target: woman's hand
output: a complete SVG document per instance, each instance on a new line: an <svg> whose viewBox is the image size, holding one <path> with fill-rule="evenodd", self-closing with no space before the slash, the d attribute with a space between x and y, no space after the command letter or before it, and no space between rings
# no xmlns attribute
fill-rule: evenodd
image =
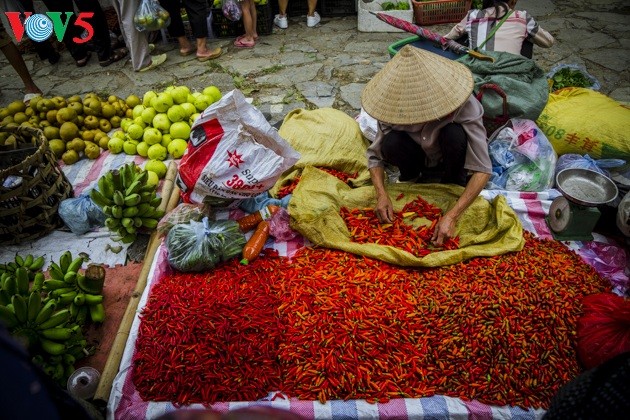
<svg viewBox="0 0 630 420"><path fill-rule="evenodd" d="M394 212L392 202L387 194L383 194L378 196L377 200L377 204L375 209L375 213L378 219L381 224L388 223L393 223L394 219Z"/></svg>
<svg viewBox="0 0 630 420"><path fill-rule="evenodd" d="M456 220L449 216L445 215L438 221L435 227L433 235L431 240L434 245L439 246L443 246L444 242L455 235L455 228Z"/></svg>

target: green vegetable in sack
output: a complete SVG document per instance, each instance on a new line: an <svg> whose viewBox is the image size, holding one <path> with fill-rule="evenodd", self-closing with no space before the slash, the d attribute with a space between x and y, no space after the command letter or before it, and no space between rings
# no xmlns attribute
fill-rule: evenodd
<svg viewBox="0 0 630 420"><path fill-rule="evenodd" d="M553 75L552 80L552 89L557 90L567 87L575 87L588 88L592 86L592 82L580 71L576 69L572 69L567 67L561 69Z"/></svg>
<svg viewBox="0 0 630 420"><path fill-rule="evenodd" d="M175 225L170 230L166 239L169 265L179 271L185 272L202 271L214 268L218 263L239 256L246 243L245 235L240 230L238 223L232 220L222 221L209 221L206 217L200 222L192 220L188 223Z"/></svg>

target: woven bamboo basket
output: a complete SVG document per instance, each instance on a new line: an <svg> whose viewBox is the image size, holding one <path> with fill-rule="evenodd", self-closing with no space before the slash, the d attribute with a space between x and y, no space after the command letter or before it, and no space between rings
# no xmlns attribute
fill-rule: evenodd
<svg viewBox="0 0 630 420"><path fill-rule="evenodd" d="M42 131L31 127L19 127L0 127L0 132L7 132L16 138L15 147L9 150L5 145L0 151L0 243L6 245L17 244L33 240L46 235L56 228L63 226L63 222L58 213L60 201L73 196L72 186L61 169Z"/></svg>

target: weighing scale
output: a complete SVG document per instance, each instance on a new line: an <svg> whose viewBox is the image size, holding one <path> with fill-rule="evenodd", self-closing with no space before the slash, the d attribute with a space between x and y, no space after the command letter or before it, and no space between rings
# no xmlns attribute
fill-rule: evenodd
<svg viewBox="0 0 630 420"><path fill-rule="evenodd" d="M601 173L591 170L579 168L568 168L558 172L556 176L556 188L563 194L552 201L546 221L552 232L554 239L562 241L588 241L593 240L592 232L601 215L597 206L611 202L618 196L618 188L611 179Z"/></svg>

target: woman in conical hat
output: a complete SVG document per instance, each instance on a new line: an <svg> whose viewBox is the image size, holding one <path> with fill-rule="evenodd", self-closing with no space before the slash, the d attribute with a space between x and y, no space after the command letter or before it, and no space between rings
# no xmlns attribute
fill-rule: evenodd
<svg viewBox="0 0 630 420"><path fill-rule="evenodd" d="M394 215L392 202L386 190L384 178L384 163L399 167L401 182L436 181L464 186L463 193L453 207L437 223L432 240L438 246L455 234L455 225L462 212L471 204L485 186L492 172L485 129L482 122L483 106L472 96L473 86L473 75L467 67L459 63L407 44L367 84L362 94L362 109L378 121L378 130L374 141L367 150L368 166L377 197L376 214L381 223L391 223Z"/></svg>

